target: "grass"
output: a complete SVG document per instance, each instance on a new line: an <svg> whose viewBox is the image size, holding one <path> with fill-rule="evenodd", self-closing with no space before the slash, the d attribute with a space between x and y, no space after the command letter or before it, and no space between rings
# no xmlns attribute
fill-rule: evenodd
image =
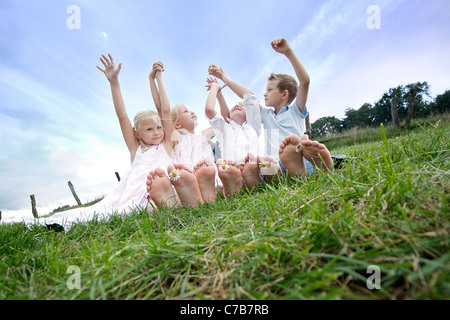
<svg viewBox="0 0 450 320"><path fill-rule="evenodd" d="M215 204L205 204L196 209L160 209L152 215L137 211L126 217L113 216L109 221L95 221L76 225L68 232L59 233L38 227L28 229L20 224L0 225L0 299L203 299L208 300L231 299L289 300L306 299L448 299L450 295L449 206L450 199L449 190L450 123L446 122L436 126L422 126L389 140L381 127L375 134L374 142L362 143L331 149L332 154L342 153L359 158L346 163L344 167L328 175L320 173L308 179L283 179L229 199L219 198ZM366 271L372 264L380 268L380 289L368 289L367 282L371 274ZM69 265L79 267L80 288L70 289Z"/></svg>
<svg viewBox="0 0 450 320"><path fill-rule="evenodd" d="M379 141L380 138L379 133L379 127L370 127L358 128L357 127L326 137L312 137L313 140L318 140L326 145L331 150L338 149L352 145ZM396 131L391 123L384 125L386 138L392 138L399 137L407 134L412 131L429 127L433 128L449 121L449 114L448 113L440 115L416 119L411 124L408 130L401 129Z"/></svg>

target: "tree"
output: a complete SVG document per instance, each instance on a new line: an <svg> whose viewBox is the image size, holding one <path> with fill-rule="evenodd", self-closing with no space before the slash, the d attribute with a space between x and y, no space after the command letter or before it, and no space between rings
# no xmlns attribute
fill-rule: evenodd
<svg viewBox="0 0 450 320"><path fill-rule="evenodd" d="M342 122L342 125L344 129L350 129L359 125L358 114L358 113L355 109L351 108L349 108L345 110L345 117Z"/></svg>
<svg viewBox="0 0 450 320"><path fill-rule="evenodd" d="M312 136L315 137L323 136L327 136L334 133L340 132L342 129L342 121L337 118L333 116L325 117L320 118L313 123L311 127Z"/></svg>
<svg viewBox="0 0 450 320"><path fill-rule="evenodd" d="M365 103L357 110L350 108L346 109L345 113L345 117L341 124L344 129L349 129L355 127L364 127L373 125L374 117L374 111L371 104Z"/></svg>
<svg viewBox="0 0 450 320"><path fill-rule="evenodd" d="M373 109L372 107L373 121L373 126L377 126L381 124L385 124L391 121L392 119L391 102L391 98L389 94L388 93L384 93L382 97L375 103Z"/></svg>
<svg viewBox="0 0 450 320"><path fill-rule="evenodd" d="M357 110L351 108L345 109L345 116L342 120L334 119L341 122L339 126L336 121L331 120L332 117L325 117L320 119L313 124L313 136L328 135L334 132L350 129L356 127L377 126L392 120L395 129L399 129L401 121L406 118L404 128L409 127L413 117L426 117L433 113L444 113L450 111L450 90L436 97L435 101L425 101L424 96L429 96L429 86L427 82L423 82L411 83L407 85L401 85L391 89L386 93L373 105L369 103L365 103Z"/></svg>
<svg viewBox="0 0 450 320"><path fill-rule="evenodd" d="M405 97L408 102L408 110L406 118L404 127L407 128L409 127L414 113L414 109L416 101L416 99L418 99L422 100L423 93L424 94L428 96L429 96L429 86L427 82L426 81L422 83L419 82L411 84L408 84L405 88L409 90L405 93Z"/></svg>
<svg viewBox="0 0 450 320"><path fill-rule="evenodd" d="M371 126L373 125L374 117L372 105L369 103L365 103L358 109L357 114L357 118L359 122L359 126L363 126L363 127L367 126Z"/></svg>
<svg viewBox="0 0 450 320"><path fill-rule="evenodd" d="M450 90L446 90L443 94L437 95L435 101L434 105L434 109L433 111L440 113L450 112Z"/></svg>
<svg viewBox="0 0 450 320"><path fill-rule="evenodd" d="M403 86L399 86L395 88L390 88L389 91L388 95L390 99L391 107L391 112L393 124L393 126L395 130L399 129L400 125L399 122L398 107L399 101L403 99Z"/></svg>

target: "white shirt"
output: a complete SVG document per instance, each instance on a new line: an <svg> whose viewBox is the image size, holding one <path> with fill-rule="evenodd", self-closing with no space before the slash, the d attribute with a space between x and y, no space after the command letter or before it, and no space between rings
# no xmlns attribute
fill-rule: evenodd
<svg viewBox="0 0 450 320"><path fill-rule="evenodd" d="M261 116L259 102L255 96L251 94L244 94L243 102L246 108L246 121L241 125L228 118L229 123L226 123L222 117L216 116L209 121L214 131L219 144L222 159L230 159L239 162L250 152L256 154L263 154L263 150L260 143L259 138L261 131Z"/></svg>

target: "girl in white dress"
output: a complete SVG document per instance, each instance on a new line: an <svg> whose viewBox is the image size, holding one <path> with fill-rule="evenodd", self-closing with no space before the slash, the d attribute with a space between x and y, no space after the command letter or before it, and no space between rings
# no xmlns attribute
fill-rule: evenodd
<svg viewBox="0 0 450 320"><path fill-rule="evenodd" d="M118 78L121 67L120 63L117 68L111 55L103 55L100 59L105 68L96 67L103 72L110 83L115 111L119 121L123 136L131 157L131 169L121 180L117 187L108 195L94 206L69 210L58 213L46 218L41 218L29 223L36 223L42 225L59 225L67 230L76 222L88 221L94 218L102 219L107 218L114 214L128 214L136 208L145 208L151 199L147 193L146 182L148 172L157 168L165 169L174 163L173 154L174 143L171 138L174 129L172 121L163 120L170 118L170 111L163 115L163 119L156 112L151 110L139 112L134 118L134 127L126 112L125 106L121 92ZM160 81L159 90L165 91L164 84Z"/></svg>
<svg viewBox="0 0 450 320"><path fill-rule="evenodd" d="M164 64L158 61L154 63L149 77L151 93L156 107L163 120L167 120L165 114L169 111L171 115L169 120L173 122L174 130L171 138L175 143L174 152L175 164L167 170L168 176L177 193L182 206L196 206L201 203L214 201L217 195L216 187L220 187L220 181L217 175L217 169L214 163L214 155L211 146L211 139L214 135L214 131L210 128L198 133L194 132L197 125L197 117L194 112L189 110L184 104L178 103L171 110L168 97L165 90L161 90L162 76L164 69ZM162 173L150 172L147 183L149 192L153 194L152 199L159 204L168 204L165 198L173 199L172 192L168 187L167 182L164 186L165 190L160 197L154 195L161 192L160 185L161 181L155 181L162 176ZM158 84L154 81L158 79Z"/></svg>

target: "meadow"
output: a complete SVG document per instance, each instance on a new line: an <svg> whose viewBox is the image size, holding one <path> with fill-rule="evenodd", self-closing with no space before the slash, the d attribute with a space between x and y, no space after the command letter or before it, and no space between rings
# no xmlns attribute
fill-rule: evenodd
<svg viewBox="0 0 450 320"><path fill-rule="evenodd" d="M416 125L407 131L395 132L389 126L372 129L362 129L344 136L328 138L326 142L332 154L346 154L348 159L343 166L328 174L319 172L308 178L291 179L282 178L231 198L218 197L216 203L204 204L195 209L159 209L151 215L138 210L126 217L114 216L109 221L95 221L76 225L66 233L35 226L30 229L20 224L0 225L0 300L28 299L71 300L97 299L194 300L366 300L425 300L447 300L450 296L449 206L450 198L450 121L431 119Z"/></svg>

